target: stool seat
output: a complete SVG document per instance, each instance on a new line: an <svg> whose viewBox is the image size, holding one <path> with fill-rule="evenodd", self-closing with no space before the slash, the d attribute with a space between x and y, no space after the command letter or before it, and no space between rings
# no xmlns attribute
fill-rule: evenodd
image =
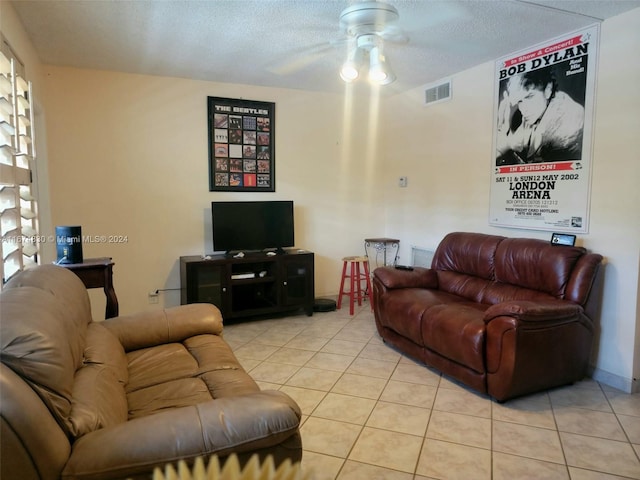
<svg viewBox="0 0 640 480"><path fill-rule="evenodd" d="M366 256L346 256L348 257L343 257L342 260L344 262L368 262L368 257Z"/></svg>
<svg viewBox="0 0 640 480"><path fill-rule="evenodd" d="M342 258L343 266L339 293L338 296L337 309L341 309L342 298L345 294L349 297L350 315L354 315L354 305L356 299L358 301L358 305L362 305L363 300L369 298L371 304L371 296L370 298L371 289L368 258L367 256L347 256ZM350 290L345 291L345 280L349 279ZM363 280L367 283L363 293L362 284ZM361 270L361 264L364 271L364 274Z"/></svg>

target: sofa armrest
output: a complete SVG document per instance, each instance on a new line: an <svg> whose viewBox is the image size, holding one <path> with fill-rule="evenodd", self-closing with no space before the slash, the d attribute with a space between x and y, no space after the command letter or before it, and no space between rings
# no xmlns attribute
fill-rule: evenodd
<svg viewBox="0 0 640 480"><path fill-rule="evenodd" d="M510 301L491 306L485 312L484 320L486 325L485 355L487 378L487 392L498 401L504 401L511 398L565 384L581 379L587 373L594 329L593 324L583 312L582 307L571 302L558 300L546 301Z"/></svg>
<svg viewBox="0 0 640 480"><path fill-rule="evenodd" d="M519 301L515 300L500 303L493 305L486 310L484 317L485 323L489 323L494 319L500 317L511 317L516 320L523 322L538 322L553 321L561 323L570 320L576 320L580 318L583 312L582 307L573 303L559 300L539 301Z"/></svg>
<svg viewBox="0 0 640 480"><path fill-rule="evenodd" d="M144 417L137 418L115 426L97 430L82 437L75 442L70 458L62 474L61 479L81 478L118 479L152 472L155 467L163 467L169 462L175 462L180 459L188 461L200 456L218 455L222 457L235 453L239 454L278 445L298 431L301 414L298 405L286 394L276 391L262 391L249 395L221 398L192 406L177 408Z"/></svg>
<svg viewBox="0 0 640 480"><path fill-rule="evenodd" d="M413 267L413 270L401 270L394 267L379 267L374 270L374 277L378 279L387 289L412 288L429 288L434 289L438 288L438 280L436 271L428 268L418 267Z"/></svg>
<svg viewBox="0 0 640 480"><path fill-rule="evenodd" d="M117 337L124 347L125 351L129 351L172 342L179 342L192 336L203 334L213 334L220 335L223 328L222 316L218 308L211 304L191 304L152 311L147 311L106 320L101 323Z"/></svg>

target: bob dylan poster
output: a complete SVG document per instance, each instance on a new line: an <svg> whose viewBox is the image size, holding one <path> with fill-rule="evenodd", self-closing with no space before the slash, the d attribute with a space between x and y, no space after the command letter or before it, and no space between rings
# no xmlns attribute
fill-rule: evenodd
<svg viewBox="0 0 640 480"><path fill-rule="evenodd" d="M592 124L599 25L595 25L543 44L505 57L496 62L494 156L492 164L489 223L498 226L577 233L588 233L589 208L592 162Z"/></svg>

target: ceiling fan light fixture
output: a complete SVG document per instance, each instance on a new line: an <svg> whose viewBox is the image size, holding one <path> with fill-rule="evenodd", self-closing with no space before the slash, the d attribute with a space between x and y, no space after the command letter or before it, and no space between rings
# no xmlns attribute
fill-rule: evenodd
<svg viewBox="0 0 640 480"><path fill-rule="evenodd" d="M356 47L350 51L347 59L343 65L340 72L340 77L346 82L351 82L358 78L362 62L362 52L360 48Z"/></svg>
<svg viewBox="0 0 640 480"><path fill-rule="evenodd" d="M357 66L351 62L345 62L342 67L340 72L340 76L345 82L349 82L353 81L358 78L359 72Z"/></svg>
<svg viewBox="0 0 640 480"><path fill-rule="evenodd" d="M385 58L383 51L384 42L387 40L392 43L406 43L409 39L396 24L399 19L398 11L385 1L375 0L361 0L344 9L340 16L340 25L351 41L351 47L348 53L349 57L342 67L341 74L342 79L348 82L352 82L358 78L358 71L364 64L363 58L367 55L368 78L371 83L379 85L386 85L392 83L396 78ZM354 64L351 60L355 58L359 54L359 60Z"/></svg>
<svg viewBox="0 0 640 480"><path fill-rule="evenodd" d="M369 79L372 83L381 84L386 81L388 77L387 72L383 70L385 69L379 68L374 68L369 70Z"/></svg>
<svg viewBox="0 0 640 480"><path fill-rule="evenodd" d="M387 85L393 82L396 78L391 69L384 56L380 51L378 47L373 47L370 52L369 79L371 82L379 85Z"/></svg>

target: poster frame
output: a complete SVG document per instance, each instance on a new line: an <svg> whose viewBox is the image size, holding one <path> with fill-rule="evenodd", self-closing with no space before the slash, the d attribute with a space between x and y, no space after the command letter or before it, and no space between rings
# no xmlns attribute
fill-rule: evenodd
<svg viewBox="0 0 640 480"><path fill-rule="evenodd" d="M209 174L209 191L240 192L275 192L275 103L271 102L208 96L207 101L208 124Z"/></svg>
<svg viewBox="0 0 640 480"><path fill-rule="evenodd" d="M592 176L593 168L593 129L600 28L597 23L518 51L497 59L495 63L494 102L494 131L491 163L489 225L501 227L572 233L589 233L589 224ZM550 153L540 150L530 157L514 155L511 160L504 162L501 142L504 138L504 119L509 116L512 120L516 102L511 103L511 111L502 107L502 101L510 96L505 93L505 84L513 77L524 77L533 72L542 73L544 69L553 72L555 85L557 89L556 104L567 95L583 108L580 146L570 153ZM539 118L537 126L537 141L529 134L529 150L522 150L530 154L538 144L545 145L543 123ZM532 188L532 184L540 191L524 191ZM508 130L513 132L513 121ZM548 106L546 111L553 112Z"/></svg>

